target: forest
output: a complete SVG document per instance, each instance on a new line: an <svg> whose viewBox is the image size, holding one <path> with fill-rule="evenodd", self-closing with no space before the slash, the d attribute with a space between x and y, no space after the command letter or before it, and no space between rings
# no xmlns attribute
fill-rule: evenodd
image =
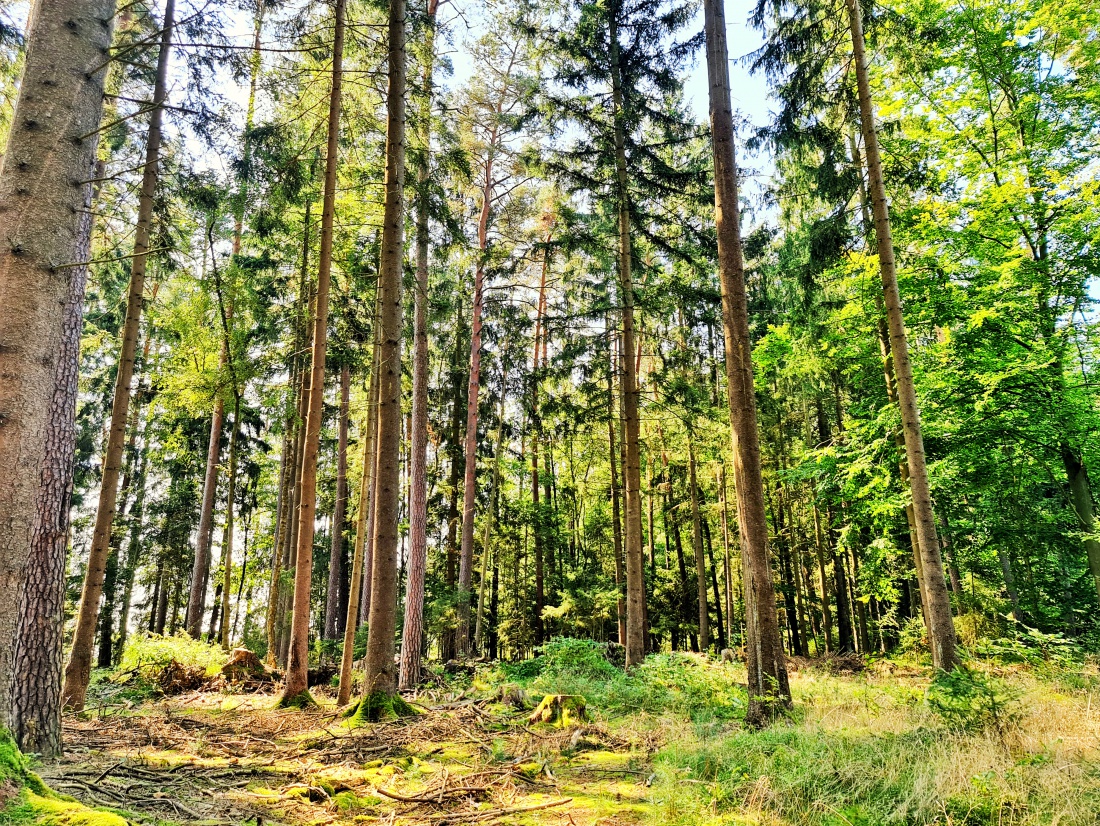
<svg viewBox="0 0 1100 826"><path fill-rule="evenodd" d="M0 825L374 824L1088 826L1100 813L1100 533L1092 475L1100 470L1100 4L1079 0L0 0L0 674Z"/></svg>

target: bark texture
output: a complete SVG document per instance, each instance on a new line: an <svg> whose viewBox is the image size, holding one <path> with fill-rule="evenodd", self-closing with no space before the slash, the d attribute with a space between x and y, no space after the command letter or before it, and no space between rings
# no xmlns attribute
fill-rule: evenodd
<svg viewBox="0 0 1100 826"><path fill-rule="evenodd" d="M76 435L75 415L78 389L79 349L87 269L86 265L73 268L63 322L61 346L59 351L31 548L22 591L13 659L14 672L18 677L13 686L10 727L19 749L51 758L61 754L60 694L62 670L64 592ZM90 185L86 186L85 210L81 215L78 247L74 251L78 261L88 260L92 226Z"/></svg>
<svg viewBox="0 0 1100 826"><path fill-rule="evenodd" d="M790 705L790 688L779 629L768 546L753 377L740 231L737 179L723 0L705 0L704 4L715 185L715 205L728 395L731 420L736 493L742 555L749 695L748 724L765 725L777 711Z"/></svg>
<svg viewBox="0 0 1100 826"><path fill-rule="evenodd" d="M0 173L0 467L6 468L0 482L0 725L7 725L11 708L12 657L25 566L31 554L38 515L39 494L65 326L65 308L82 269L84 239L85 183L95 158L96 137L103 106L104 61L111 38L115 4L113 0L55 0L36 11L28 32L23 77Z"/></svg>

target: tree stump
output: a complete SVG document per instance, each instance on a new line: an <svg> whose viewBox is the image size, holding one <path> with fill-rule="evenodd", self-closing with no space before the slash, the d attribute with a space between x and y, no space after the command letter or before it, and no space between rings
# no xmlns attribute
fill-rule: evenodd
<svg viewBox="0 0 1100 826"><path fill-rule="evenodd" d="M528 719L530 724L547 723L564 728L580 722L588 721L585 698L580 695L546 695Z"/></svg>

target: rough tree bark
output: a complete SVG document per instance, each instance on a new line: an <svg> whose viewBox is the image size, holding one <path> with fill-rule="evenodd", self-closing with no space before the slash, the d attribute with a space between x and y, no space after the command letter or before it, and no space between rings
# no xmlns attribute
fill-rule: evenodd
<svg viewBox="0 0 1100 826"><path fill-rule="evenodd" d="M24 71L0 172L0 399L0 467L6 469L0 481L0 725L8 724L11 707L12 657L25 567L36 545L43 463L55 418L52 410L66 327L65 308L74 291L74 281L84 279L86 183L94 162L103 101L105 57L111 41L115 0L56 0L37 9L27 32Z"/></svg>
<svg viewBox="0 0 1100 826"><path fill-rule="evenodd" d="M943 566L932 506L921 424L896 273L889 213L870 90L861 15L858 0L846 0L849 18L861 122L884 298L909 470L912 501L924 576L924 590L934 666L949 671L959 663L956 647L956 636L946 584L942 574Z"/></svg>
<svg viewBox="0 0 1100 826"><path fill-rule="evenodd" d="M749 698L746 720L750 725L763 726L781 709L790 706L790 688L779 629L768 546L760 456L740 230L736 166L723 0L705 0L704 4L715 185L715 204L728 396L730 411L743 570Z"/></svg>
<svg viewBox="0 0 1100 826"><path fill-rule="evenodd" d="M493 461L493 470L491 479L489 508L486 514L483 536L478 597L474 634L472 640L472 651L481 652L488 569L488 562L490 555L492 531L498 508L500 480L500 461L503 448L505 407L508 371L508 347L505 343L501 359L502 365L501 392L499 404L497 429L494 442Z"/></svg>
<svg viewBox="0 0 1100 826"><path fill-rule="evenodd" d="M19 617L12 660L14 673L20 678L13 684L10 729L20 749L49 759L61 754L60 693L62 672L64 589L77 428L75 418L78 389L79 349L87 271L87 265L72 268L65 308L42 468L31 545L19 607ZM87 261L91 247L92 215L91 185L84 185L85 199L74 254L76 262Z"/></svg>
<svg viewBox="0 0 1100 826"><path fill-rule="evenodd" d="M620 423L620 417L615 410L615 378L618 368L615 362L614 336L611 331L611 319L609 314L607 321L609 367L608 382L608 428L609 446L610 492L612 503L612 527L615 574L615 583L617 595L617 631L619 644L625 646L627 629L625 593L623 589L625 577L623 555L623 544L620 502L621 492L619 478L619 460L622 453L616 442L616 430ZM653 510L651 493L649 507L649 527L652 558ZM652 490L652 485L647 486Z"/></svg>
<svg viewBox="0 0 1100 826"><path fill-rule="evenodd" d="M337 0L335 8L331 88L329 102L328 127L318 273L314 306L312 356L307 413L304 428L304 439L292 616L285 686L279 702L284 705L300 704L307 695L308 681L308 643L313 547L317 498L317 464L323 413L325 360L326 356L338 156L346 0Z"/></svg>
<svg viewBox="0 0 1100 826"><path fill-rule="evenodd" d="M372 588L364 689L365 706L372 707L371 697L392 696L398 687L394 659L396 612L396 573L400 492L402 339L402 285L404 201L406 62L405 39L405 0L390 0L388 21L388 71L385 191L379 284L381 314L380 337L379 404L377 446L376 508L372 568Z"/></svg>
<svg viewBox="0 0 1100 826"><path fill-rule="evenodd" d="M175 0L167 0L162 26L139 205L127 308L118 363L107 448L104 457L100 493L91 547L62 694L63 705L78 710L83 708L91 669L91 651L97 622L106 562L115 514L128 417L131 385L144 296L144 283L147 266L155 191L158 184L162 118L167 91L167 77L173 31Z"/></svg>

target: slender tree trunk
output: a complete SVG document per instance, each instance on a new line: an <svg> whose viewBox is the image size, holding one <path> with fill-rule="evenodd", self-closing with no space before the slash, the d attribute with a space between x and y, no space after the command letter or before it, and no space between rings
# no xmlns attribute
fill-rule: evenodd
<svg viewBox="0 0 1100 826"><path fill-rule="evenodd" d="M27 28L24 70L5 153L0 161L0 219L7 242L0 247L0 404L4 425L0 430L0 512L4 523L0 535L0 726L7 726L11 718L16 630L21 614L25 568L30 560L43 616L54 616L57 584L49 579L63 558L67 501L68 421L58 421L58 381L74 368L62 362L69 358L73 324L79 337L80 322L69 319L68 308L82 318L89 228L86 181L94 163L103 102L104 62L111 40L115 5L113 0L53 0L48 4L39 3ZM17 714L33 720L38 702L51 702L49 692L40 695L35 687L20 702ZM40 652L48 661L39 676L51 686L60 648ZM52 713L46 708L41 719L54 726ZM43 627L43 642L55 643L50 631ZM52 740L57 733L39 729L44 740Z"/></svg>
<svg viewBox="0 0 1100 826"><path fill-rule="evenodd" d="M646 655L644 562L641 541L639 389L637 382L637 364L631 356L635 351L634 308L630 211L623 103L624 96L617 17L613 11L610 32L610 60L611 64L618 222L618 264L622 305L622 335L623 361L622 413L624 428L624 461L625 543L624 552L626 573L627 613L626 667L631 668L641 663Z"/></svg>
<svg viewBox="0 0 1100 826"><path fill-rule="evenodd" d="M813 505L813 511L815 535L815 544L821 592L821 604L826 644L826 653L834 651L832 615L829 602L829 590L826 569L826 564L821 524L820 513L815 501Z"/></svg>
<svg viewBox="0 0 1100 826"><path fill-rule="evenodd" d="M1093 500L1086 469L1078 454L1064 444L1061 451L1069 485L1070 499L1081 529L1086 535L1084 542L1090 572L1094 580L1095 587L1100 595L1100 542L1094 537L1095 523Z"/></svg>
<svg viewBox="0 0 1100 826"><path fill-rule="evenodd" d="M310 598L316 505L316 475L324 397L324 374L326 354L339 139L343 54L346 0L337 0L335 10L331 90L329 102L328 125L321 235L313 328L313 341L308 404L304 430L304 446L295 567L293 610L285 685L280 704L297 704L308 687L308 641L310 618Z"/></svg>
<svg viewBox="0 0 1100 826"><path fill-rule="evenodd" d="M757 423L739 220L739 207L723 0L704 0L715 182L715 205L726 356L727 390L730 410L743 569L749 695L748 724L755 726L765 725L779 709L790 705L790 690L775 605L775 595L769 559Z"/></svg>
<svg viewBox="0 0 1100 826"><path fill-rule="evenodd" d="M422 84L421 149L417 172L418 180L416 230L416 289L414 299L412 426L410 453L410 484L409 557L399 676L399 688L413 688L419 683L423 637L424 596L427 561L427 470L429 350L427 311L429 283L429 209L427 188L429 183L431 140L432 88L434 61L434 31L437 0L429 0Z"/></svg>
<svg viewBox="0 0 1100 826"><path fill-rule="evenodd" d="M343 644L337 703L341 707L350 701L354 654L353 653L355 637L358 629L363 575L365 567L365 550L372 475L372 459L375 453L374 448L376 425L376 398L378 363L377 358L378 348L376 344L372 361L369 391L370 408L363 438L362 469L358 503L355 546L353 553L347 612L343 635Z"/></svg>
<svg viewBox="0 0 1100 826"><path fill-rule="evenodd" d="M227 489L226 521L223 534L222 547L222 578L220 636L219 641L224 651L230 651L230 623L229 625L232 572L232 558L234 542L236 500L236 483L240 429L240 402L238 394L235 398L233 425L230 438Z"/></svg>
<svg viewBox="0 0 1100 826"><path fill-rule="evenodd" d="M497 511L499 496L500 474L500 458L503 448L505 407L508 369L507 356L507 346L502 354L501 396L499 402L497 431L494 442L493 469L490 491L490 506L486 515L483 536L478 601L473 642L473 650L479 653L482 649L482 637L486 590L486 582L491 545L492 532Z"/></svg>
<svg viewBox="0 0 1100 826"><path fill-rule="evenodd" d="M536 314L534 336L534 352L532 361L531 444L531 488L533 519L533 552L535 559L536 594L535 607L535 642L540 645L544 640L544 629L542 615L545 604L545 585L542 542L543 522L540 504L539 473L539 445L541 425L541 417L539 407L539 387L541 376L539 368L540 347L546 309L546 282L549 265L549 252L544 252Z"/></svg>
<svg viewBox="0 0 1100 826"><path fill-rule="evenodd" d="M350 366L346 364L341 368L340 383L340 405L338 431L337 466L337 486L333 517L330 558L324 627L324 639L335 640L338 634L337 630L341 589L340 583L344 576L343 568L344 556L344 536L348 493L347 470L347 455L350 399Z"/></svg>
<svg viewBox="0 0 1100 826"><path fill-rule="evenodd" d="M159 175L162 118L166 96L175 0L167 0L162 28L150 119L131 270L130 286L115 385L110 430L104 459L100 493L91 547L62 695L63 706L79 710L83 708L91 669L91 653L116 507L130 399L130 392L141 316L155 193Z"/></svg>
<svg viewBox="0 0 1100 826"><path fill-rule="evenodd" d="M467 397L467 414L464 447L465 469L464 478L462 528L459 564L458 598L459 618L459 652L465 654L470 652L469 626L470 594L472 575L475 507L476 501L477 437L479 411L478 401L480 382L484 278L488 241L487 232L494 185L493 174L494 168L492 147L496 142L497 132L494 128L489 142L490 148L486 160L481 193L482 201L478 224L478 255L475 272L471 332L469 383Z"/></svg>
<svg viewBox="0 0 1100 826"><path fill-rule="evenodd" d="M693 550L695 554L697 581L699 631L699 642L700 650L705 653L710 649L709 613L707 599L706 568L703 547L701 521L693 435L689 430L688 435L689 480L692 521Z"/></svg>
<svg viewBox="0 0 1100 826"><path fill-rule="evenodd" d="M724 464L720 464L718 468L718 481L720 500L720 509L724 562L724 585L727 622L729 630L729 643L732 647L735 626L734 593L734 573L735 569L731 561L731 549L728 514L726 481Z"/></svg>
<svg viewBox="0 0 1100 826"><path fill-rule="evenodd" d="M718 583L717 568L715 561L711 531L708 520L704 519L702 523L703 533L708 560L710 567L710 577L717 620L717 647L719 651L728 646L728 639L723 619L722 598Z"/></svg>
<svg viewBox="0 0 1100 826"><path fill-rule="evenodd" d="M214 526L214 509L220 460L221 439L224 422L224 401L220 392L215 399L215 407L212 415L197 540L187 611L186 628L191 637L197 639L201 632L201 624L205 606L205 597L208 584ZM226 353L224 341L222 345L223 354L220 358L224 359Z"/></svg>
<svg viewBox="0 0 1100 826"><path fill-rule="evenodd" d="M401 437L402 315L402 279L404 212L403 182L405 159L405 109L406 87L405 0L390 0L388 26L388 71L385 193L379 286L381 313L380 339L381 343L377 449L376 510L373 549L372 584L364 690L364 697L393 694L398 686L394 661L396 610L396 588Z"/></svg>
<svg viewBox="0 0 1100 826"><path fill-rule="evenodd" d="M609 338L608 415L610 484L611 490L613 547L615 570L615 583L617 595L617 624L618 642L622 645L626 645L627 625L624 580L623 542L620 505L621 493L618 471L621 453L617 446L615 433L620 422L615 410L615 397L614 378L618 371L614 357L614 349L612 345L611 320L609 315L607 326ZM652 542L653 507L652 493L649 498L649 526Z"/></svg>
<svg viewBox="0 0 1100 826"><path fill-rule="evenodd" d="M910 476L910 486L919 547L924 571L924 594L930 627L933 663L936 668L950 670L958 664L955 633L933 513L920 418L896 273L889 213L870 92L862 22L858 0L846 0L849 17L861 120L883 290Z"/></svg>

